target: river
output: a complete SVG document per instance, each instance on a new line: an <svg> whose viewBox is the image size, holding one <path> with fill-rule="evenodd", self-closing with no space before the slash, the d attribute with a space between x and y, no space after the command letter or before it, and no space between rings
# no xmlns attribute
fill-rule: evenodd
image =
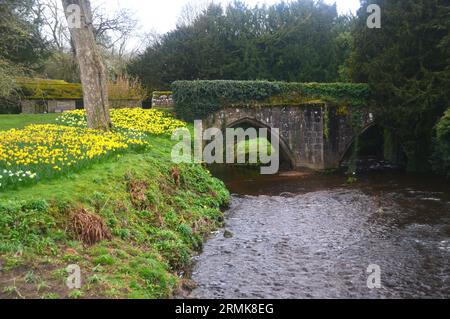
<svg viewBox="0 0 450 319"><path fill-rule="evenodd" d="M450 188L448 182L433 177L413 176L391 171L368 173L361 175L355 183L348 184L345 176L340 174L322 175L310 172L283 174L279 176L261 176L247 169L239 168L212 168L213 173L224 181L233 194L231 206L226 213L225 228L211 235L201 254L196 257L192 277L197 286L188 296L194 298L424 298L450 298ZM380 279L381 287L369 288L368 281L372 283L374 273Z"/></svg>

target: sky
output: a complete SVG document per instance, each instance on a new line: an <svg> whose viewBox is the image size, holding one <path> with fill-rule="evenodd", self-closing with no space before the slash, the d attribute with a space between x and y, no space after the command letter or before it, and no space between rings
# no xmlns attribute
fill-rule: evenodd
<svg viewBox="0 0 450 319"><path fill-rule="evenodd" d="M91 0L94 6L100 5L106 10L114 11L120 8L126 8L130 10L138 21L140 32L145 33L150 32L165 33L174 29L183 7L189 3L201 2L205 0L116 0ZM359 7L359 0L325 0L326 3L332 4L336 2L340 13L356 12ZM251 6L264 3L271 4L279 2L281 0L243 0ZM226 4L229 0L216 0L214 1Z"/></svg>

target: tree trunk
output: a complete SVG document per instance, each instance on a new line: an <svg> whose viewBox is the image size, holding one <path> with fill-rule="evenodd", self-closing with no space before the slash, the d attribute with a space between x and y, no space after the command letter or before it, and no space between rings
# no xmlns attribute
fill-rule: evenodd
<svg viewBox="0 0 450 319"><path fill-rule="evenodd" d="M109 106L107 80L105 67L93 34L92 15L91 5L89 0L62 0L64 11L67 19L79 66L82 85L83 89L84 105L87 116L88 127L108 131L111 127L111 122L109 112Z"/></svg>

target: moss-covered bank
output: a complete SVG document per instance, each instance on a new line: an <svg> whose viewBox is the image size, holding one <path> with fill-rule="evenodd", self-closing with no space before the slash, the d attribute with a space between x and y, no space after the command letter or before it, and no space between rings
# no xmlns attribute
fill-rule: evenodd
<svg viewBox="0 0 450 319"><path fill-rule="evenodd" d="M119 298L154 298L169 297L182 285L187 283L180 274L189 268L191 255L200 248L206 235L221 225L223 217L221 210L229 201L229 194L222 182L212 177L208 171L199 165L174 165L169 158L173 143L168 137L151 137L152 148L147 154L128 154L114 162L100 164L76 174L27 188L0 193L0 298L91 298L96 297ZM81 266L82 288L78 290L69 290L66 285L67 274L66 269L71 263ZM74 222L87 217L88 222L77 228ZM95 241L99 238L107 238L92 245L88 245L89 237ZM101 218L92 220L92 216Z"/></svg>

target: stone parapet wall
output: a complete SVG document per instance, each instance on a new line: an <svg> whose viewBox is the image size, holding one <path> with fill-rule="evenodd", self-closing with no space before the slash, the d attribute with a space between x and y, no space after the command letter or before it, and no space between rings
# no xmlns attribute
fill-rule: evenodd
<svg viewBox="0 0 450 319"><path fill-rule="evenodd" d="M74 100L67 100L61 101L51 100L53 101L48 101L47 112L50 113L61 113L65 111L74 110L76 109L76 101Z"/></svg>
<svg viewBox="0 0 450 319"><path fill-rule="evenodd" d="M324 164L323 111L325 104L312 104L301 106L271 107L252 108L244 107L231 107L222 109L213 115L208 117L204 122L205 127L215 127L219 128L232 127L236 125L247 123L255 127L270 128L279 128L280 150L285 158L290 162L293 167L307 167L313 169L324 169Z"/></svg>

